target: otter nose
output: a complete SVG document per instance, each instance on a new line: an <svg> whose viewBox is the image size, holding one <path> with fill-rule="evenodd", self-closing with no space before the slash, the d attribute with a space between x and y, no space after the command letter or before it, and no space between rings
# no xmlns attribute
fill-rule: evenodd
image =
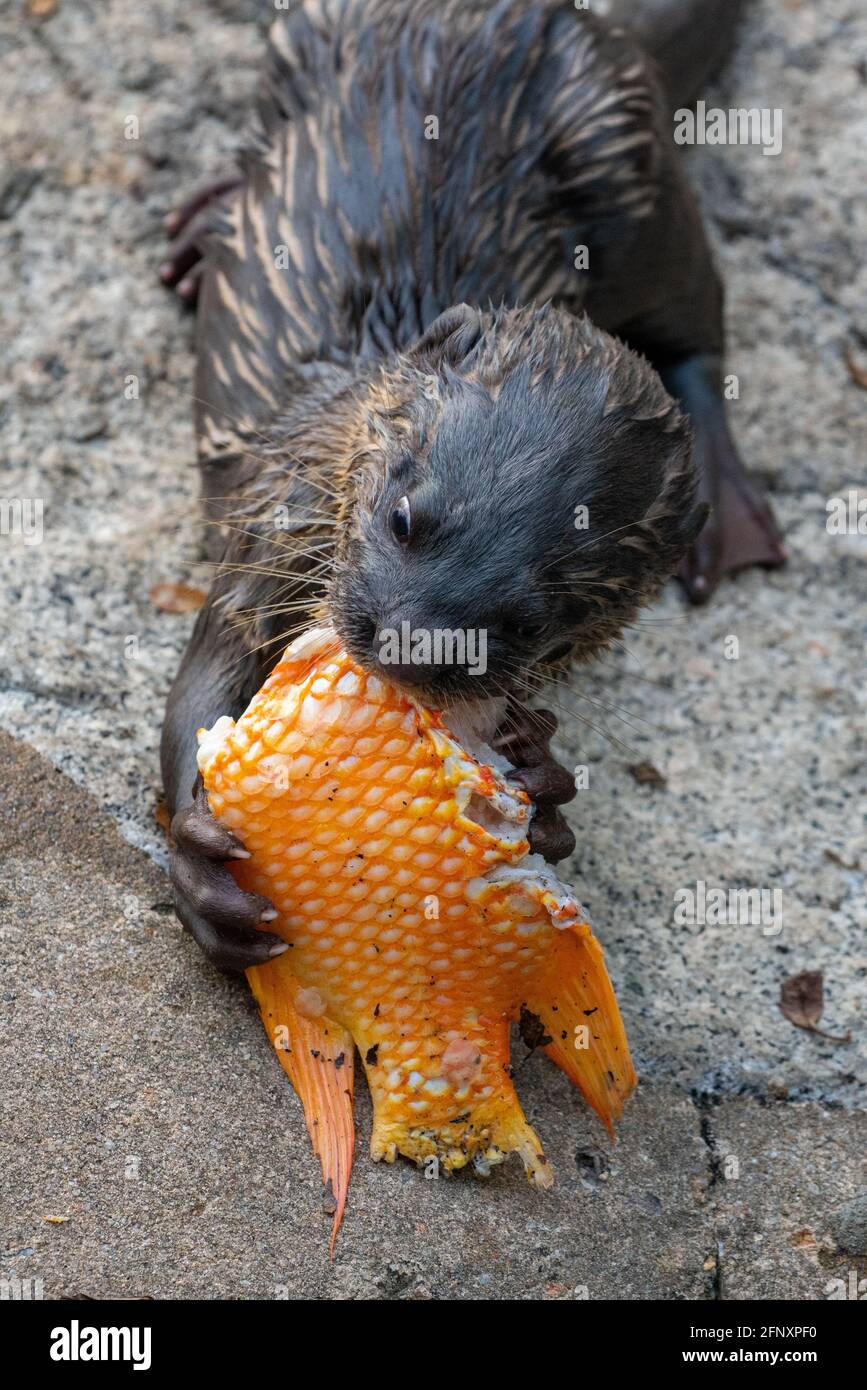
<svg viewBox="0 0 867 1390"><path fill-rule="evenodd" d="M437 628L413 624L405 620L384 620L377 627L373 643L373 653L377 666L390 679L406 685L430 688L453 669L453 662L444 659L445 653L441 650L442 644L437 642Z"/></svg>
<svg viewBox="0 0 867 1390"><path fill-rule="evenodd" d="M404 685L424 687L428 687L436 683L437 676L441 673L439 668L421 663L389 663L378 660L378 667L388 679Z"/></svg>

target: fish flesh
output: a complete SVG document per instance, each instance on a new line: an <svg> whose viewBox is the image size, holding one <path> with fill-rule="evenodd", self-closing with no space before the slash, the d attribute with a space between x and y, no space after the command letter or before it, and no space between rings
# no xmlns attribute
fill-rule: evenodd
<svg viewBox="0 0 867 1390"><path fill-rule="evenodd" d="M509 1023L520 1020L525 1042L542 1047L580 1089L610 1131L636 1081L622 1022L600 947L577 897L529 847L528 831L533 808L525 792L506 778L510 766L485 743L497 723L495 701L442 713L354 662L332 628L313 629L291 644L244 714L199 731L198 763L214 817L239 837L251 856L230 865L241 887L269 898L279 915L266 926L290 944L284 954L246 971L266 1030L301 1100L333 1217L332 1248L345 1208L354 1148L353 1083L357 1048L374 1104L371 1157L392 1162L398 1154L451 1171L471 1163L480 1174L517 1151L532 1182L549 1187L553 1174L538 1137L522 1112L511 1076Z"/></svg>

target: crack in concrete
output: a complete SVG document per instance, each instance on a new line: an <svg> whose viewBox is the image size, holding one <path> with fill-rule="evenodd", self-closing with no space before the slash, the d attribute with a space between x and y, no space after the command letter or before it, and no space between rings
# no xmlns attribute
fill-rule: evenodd
<svg viewBox="0 0 867 1390"><path fill-rule="evenodd" d="M714 1103L709 1095L693 1093L691 1097L699 1118L699 1133L707 1151L708 1169L708 1181L707 1190L709 1194L723 1179L721 1162L711 1121L711 1113ZM707 1285L708 1290L707 1301L724 1301L723 1284L723 1244L717 1237L715 1251L713 1255L714 1264Z"/></svg>

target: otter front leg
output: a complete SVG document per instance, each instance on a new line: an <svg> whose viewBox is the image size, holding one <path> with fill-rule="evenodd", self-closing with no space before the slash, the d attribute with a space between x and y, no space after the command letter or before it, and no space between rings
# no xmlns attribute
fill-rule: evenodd
<svg viewBox="0 0 867 1390"><path fill-rule="evenodd" d="M699 498L711 507L707 524L683 561L678 574L692 602L701 603L710 597L723 575L754 566L774 569L786 563L781 534L763 491L746 470L729 431L722 390L722 372L720 358L709 354L694 355L660 371L664 384L689 414L694 430L694 459L698 475Z"/></svg>
<svg viewBox="0 0 867 1390"><path fill-rule="evenodd" d="M276 917L272 904L263 897L241 891L226 862L246 856L242 843L213 818L197 769L196 729L210 726L220 715L240 716L267 673L258 659L239 650L237 636L229 631L210 600L202 611L169 697L161 742L161 760L166 797L173 816L171 827L170 873L177 916L211 961L224 969L239 970L262 963L286 949L284 941L256 927Z"/></svg>
<svg viewBox="0 0 867 1390"><path fill-rule="evenodd" d="M208 183L166 215L163 225L172 242L159 270L160 279L190 305L196 303L201 272L204 239L214 225L220 201L225 195L237 189L243 183L240 175L234 174Z"/></svg>
<svg viewBox="0 0 867 1390"><path fill-rule="evenodd" d="M571 772L556 761L550 750L550 741L557 727L556 717L549 710L531 710L510 699L506 722L498 732L493 742L493 747L512 763L514 769L507 775L522 786L534 803L535 809L529 835L531 850L542 855L549 863L556 863L568 857L575 849L576 840L559 807L574 798L576 791L575 779Z"/></svg>

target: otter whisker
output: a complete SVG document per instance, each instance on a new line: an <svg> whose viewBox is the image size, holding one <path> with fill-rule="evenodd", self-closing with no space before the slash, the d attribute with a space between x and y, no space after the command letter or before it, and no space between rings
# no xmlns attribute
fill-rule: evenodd
<svg viewBox="0 0 867 1390"><path fill-rule="evenodd" d="M201 405L221 416L231 424L245 433L252 432L267 440L266 436L252 426L249 421L233 415L223 407L217 405L213 402L175 385L164 378L159 384L175 394L179 399Z"/></svg>
<svg viewBox="0 0 867 1390"><path fill-rule="evenodd" d="M241 517L257 512L257 500L238 491L223 494L203 493L199 499L201 503L234 503L238 504L234 511L225 513L230 517ZM327 510L319 509L311 502L296 502L292 505L305 514L333 524L336 518L334 509ZM206 525L219 524L219 519L205 515L195 519ZM191 511L191 503L184 501L176 504L175 510Z"/></svg>
<svg viewBox="0 0 867 1390"><path fill-rule="evenodd" d="M276 536L262 535L256 531L226 524L224 529L230 533L248 537L255 542L263 542L284 550L292 556L303 552L302 548L288 541ZM333 541L329 538L324 538L314 549L332 549Z"/></svg>
<svg viewBox="0 0 867 1390"><path fill-rule="evenodd" d="M579 552L597 545L614 535L639 525L644 518L641 517L635 520L629 521L609 530L601 535L588 537L581 543L574 547L574 552ZM563 553L558 553L545 565L540 568L542 572L557 564L563 564Z"/></svg>
<svg viewBox="0 0 867 1390"><path fill-rule="evenodd" d="M269 616L274 618L287 615L291 613L309 610L311 602L320 597L320 595L309 595L305 599L289 603L279 603L234 610L234 617L241 620ZM239 621L237 626L246 626L246 621Z"/></svg>
<svg viewBox="0 0 867 1390"><path fill-rule="evenodd" d="M286 519L290 525L314 526L337 526L337 518L332 514L318 511L311 507L305 506L300 510L295 512ZM254 509L248 501L246 506L227 511L220 517L203 516L202 521L205 526L221 526L227 521L243 520L259 514ZM202 500L206 502L227 501L236 499L208 497ZM287 529L274 524L274 530ZM275 503L275 511L281 504Z"/></svg>
<svg viewBox="0 0 867 1390"><path fill-rule="evenodd" d="M262 565L248 564L239 562L211 561L202 559L190 563L215 569L218 573L217 577L228 576L235 573L248 574L254 574L286 580L288 570L271 568ZM301 571L301 577L305 580L320 571Z"/></svg>
<svg viewBox="0 0 867 1390"><path fill-rule="evenodd" d="M628 716L639 720L655 733L661 735L666 731L634 710L630 710L623 706L596 699L586 693L585 689L570 683L566 673L560 672L549 675L545 674L543 678L549 681L564 693L586 701L620 718L632 728ZM636 733L642 733L637 728Z"/></svg>
<svg viewBox="0 0 867 1390"><path fill-rule="evenodd" d="M572 690L567 693L574 695L578 699L583 700L600 710L617 718L639 736L646 736L646 731L639 727L622 711L622 707L615 705L611 705L606 702L593 699L583 691ZM643 716L633 711L628 712L655 734L662 736L666 731L659 726L654 724Z"/></svg>
<svg viewBox="0 0 867 1390"><path fill-rule="evenodd" d="M565 706L551 696L549 688L542 686L533 686L527 678L527 672L522 676L516 675L512 677L514 687L522 690L530 697L542 697L565 715L577 719L595 732L606 741L613 743L631 756L637 756L636 750L625 744L609 731L597 725L573 708Z"/></svg>
<svg viewBox="0 0 867 1390"><path fill-rule="evenodd" d="M550 673L531 670L520 674L529 689L534 678L537 682L536 695L547 700L550 696L551 687L559 690L565 696L573 696L577 699L583 700L606 713L613 714L640 736L644 732L632 723L630 716L639 720L655 733L662 734L663 730L633 710L624 711L624 707L595 699L584 691L567 683L568 677L566 673ZM570 705L560 703L559 707L563 712L580 717L578 712Z"/></svg>

